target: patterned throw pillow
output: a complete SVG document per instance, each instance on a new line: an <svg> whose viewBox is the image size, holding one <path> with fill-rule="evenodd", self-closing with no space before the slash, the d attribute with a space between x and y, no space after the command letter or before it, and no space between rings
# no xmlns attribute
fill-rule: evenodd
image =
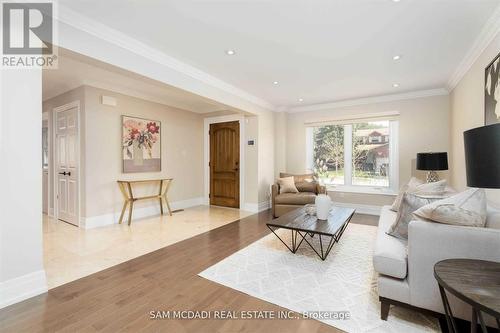
<svg viewBox="0 0 500 333"><path fill-rule="evenodd" d="M402 198L405 193L411 193L419 195L421 197L427 197L434 198L438 197L442 198L446 197L447 189L446 180L441 180L437 182L428 183L424 183L420 180L414 177L412 177L408 183L401 188L399 193L390 209L396 212L398 212L401 205Z"/></svg>
<svg viewBox="0 0 500 333"><path fill-rule="evenodd" d="M285 177L283 178L278 178L277 183L278 181L279 188L279 192L280 194L285 193L297 193L298 191L295 185L294 178L292 177Z"/></svg>
<svg viewBox="0 0 500 333"><path fill-rule="evenodd" d="M392 236L403 239L408 239L408 226L409 222L415 219L413 212L424 206L429 204L435 201L441 200L441 198L437 198L423 197L410 193L404 193L398 213L396 220L386 233Z"/></svg>
<svg viewBox="0 0 500 333"><path fill-rule="evenodd" d="M431 203L418 209L413 213L417 216L427 220L446 224L479 227L484 227L486 222L487 210L487 203L485 191L482 189L471 188L471 189L457 194L451 197Z"/></svg>

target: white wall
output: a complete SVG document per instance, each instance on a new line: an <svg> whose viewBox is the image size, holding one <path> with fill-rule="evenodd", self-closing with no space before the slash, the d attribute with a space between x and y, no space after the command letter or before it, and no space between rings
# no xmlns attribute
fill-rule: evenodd
<svg viewBox="0 0 500 333"><path fill-rule="evenodd" d="M0 154L2 161L0 165L0 183L2 187L0 194L0 308L35 295L45 292L47 288L43 266L42 227L42 204L41 143L42 113L41 70L11 70L0 70L1 79L0 96L1 103L0 122Z"/></svg>
<svg viewBox="0 0 500 333"><path fill-rule="evenodd" d="M270 113L261 113L258 118L258 195L259 209L268 208L270 200L270 186L274 181L275 177L274 144L275 133L274 132L274 114Z"/></svg>
<svg viewBox="0 0 500 333"><path fill-rule="evenodd" d="M109 214L119 215L123 204L123 199L116 182L120 179L174 178L168 194L170 202L179 202L192 199L200 205L203 195L203 118L199 114L101 89L85 86L85 123L86 133L84 138L85 152L85 218ZM123 173L121 144L122 130L122 115L132 116L147 119L157 120L161 122L161 171L145 173ZM157 189L148 185L142 188L136 186L134 194L140 195L142 189L144 195L156 193ZM114 97L118 103L115 107L103 105L100 100L102 95ZM157 202L151 201L138 202L137 208L148 206L158 207Z"/></svg>
<svg viewBox="0 0 500 333"><path fill-rule="evenodd" d="M245 207L241 207L247 210L257 210L259 200L258 197L258 154L260 143L258 139L258 125L259 119L255 116L245 118L245 138L246 136L245 145L245 177L244 175L245 183ZM255 144L252 146L248 146L248 140L254 140Z"/></svg>
<svg viewBox="0 0 500 333"><path fill-rule="evenodd" d="M287 141L286 143L287 135L287 118L288 114L285 112L276 112L274 119L274 129L275 135L274 139L275 143L275 178L278 178L280 171L287 171L287 162L286 158L287 148Z"/></svg>
<svg viewBox="0 0 500 333"><path fill-rule="evenodd" d="M451 158L450 163L452 183L458 189L462 190L466 188L466 182L465 161L463 139L463 131L484 125L484 71L486 67L500 51L500 34L497 34L490 44L479 57L454 89L450 95L451 103L451 130L450 134L451 148ZM487 190L487 195L490 202L494 205L500 207L500 190Z"/></svg>

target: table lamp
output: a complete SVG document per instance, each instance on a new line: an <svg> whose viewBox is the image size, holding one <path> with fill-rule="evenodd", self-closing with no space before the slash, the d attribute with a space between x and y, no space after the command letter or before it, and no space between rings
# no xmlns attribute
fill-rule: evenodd
<svg viewBox="0 0 500 333"><path fill-rule="evenodd" d="M466 168L467 186L471 187L500 189L500 123L472 129L464 132L464 143Z"/></svg>
<svg viewBox="0 0 500 333"><path fill-rule="evenodd" d="M417 163L416 170L423 170L428 171L426 179L428 183L432 182L436 182L440 179L436 171L443 170L448 170L448 166L447 153L445 152L427 152L425 153L417 153Z"/></svg>

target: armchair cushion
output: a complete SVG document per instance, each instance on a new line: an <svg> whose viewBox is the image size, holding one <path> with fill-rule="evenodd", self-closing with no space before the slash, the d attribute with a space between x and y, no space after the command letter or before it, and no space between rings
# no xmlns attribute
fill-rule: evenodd
<svg viewBox="0 0 500 333"><path fill-rule="evenodd" d="M282 178L278 178L277 183L278 181L279 188L279 192L280 194L289 193L295 193L299 192L295 185L293 177L284 177Z"/></svg>
<svg viewBox="0 0 500 333"><path fill-rule="evenodd" d="M295 185L299 192L312 192L316 193L317 191L317 186L318 184L314 181L309 181L311 182L305 181L301 182L296 182Z"/></svg>
<svg viewBox="0 0 500 333"><path fill-rule="evenodd" d="M296 193L284 193L278 194L275 198L275 204L294 205L303 205L310 204L314 203L316 198L316 194L312 192L300 192Z"/></svg>

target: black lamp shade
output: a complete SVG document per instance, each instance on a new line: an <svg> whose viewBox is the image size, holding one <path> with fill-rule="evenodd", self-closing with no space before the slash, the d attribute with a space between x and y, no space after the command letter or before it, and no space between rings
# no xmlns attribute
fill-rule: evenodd
<svg viewBox="0 0 500 333"><path fill-rule="evenodd" d="M426 153L417 153L417 164L416 169L419 170L435 171L440 170L448 170L448 161L446 152L430 152Z"/></svg>
<svg viewBox="0 0 500 333"><path fill-rule="evenodd" d="M471 187L486 188L500 188L500 123L476 128L464 132L465 160L466 164L467 186Z"/></svg>

